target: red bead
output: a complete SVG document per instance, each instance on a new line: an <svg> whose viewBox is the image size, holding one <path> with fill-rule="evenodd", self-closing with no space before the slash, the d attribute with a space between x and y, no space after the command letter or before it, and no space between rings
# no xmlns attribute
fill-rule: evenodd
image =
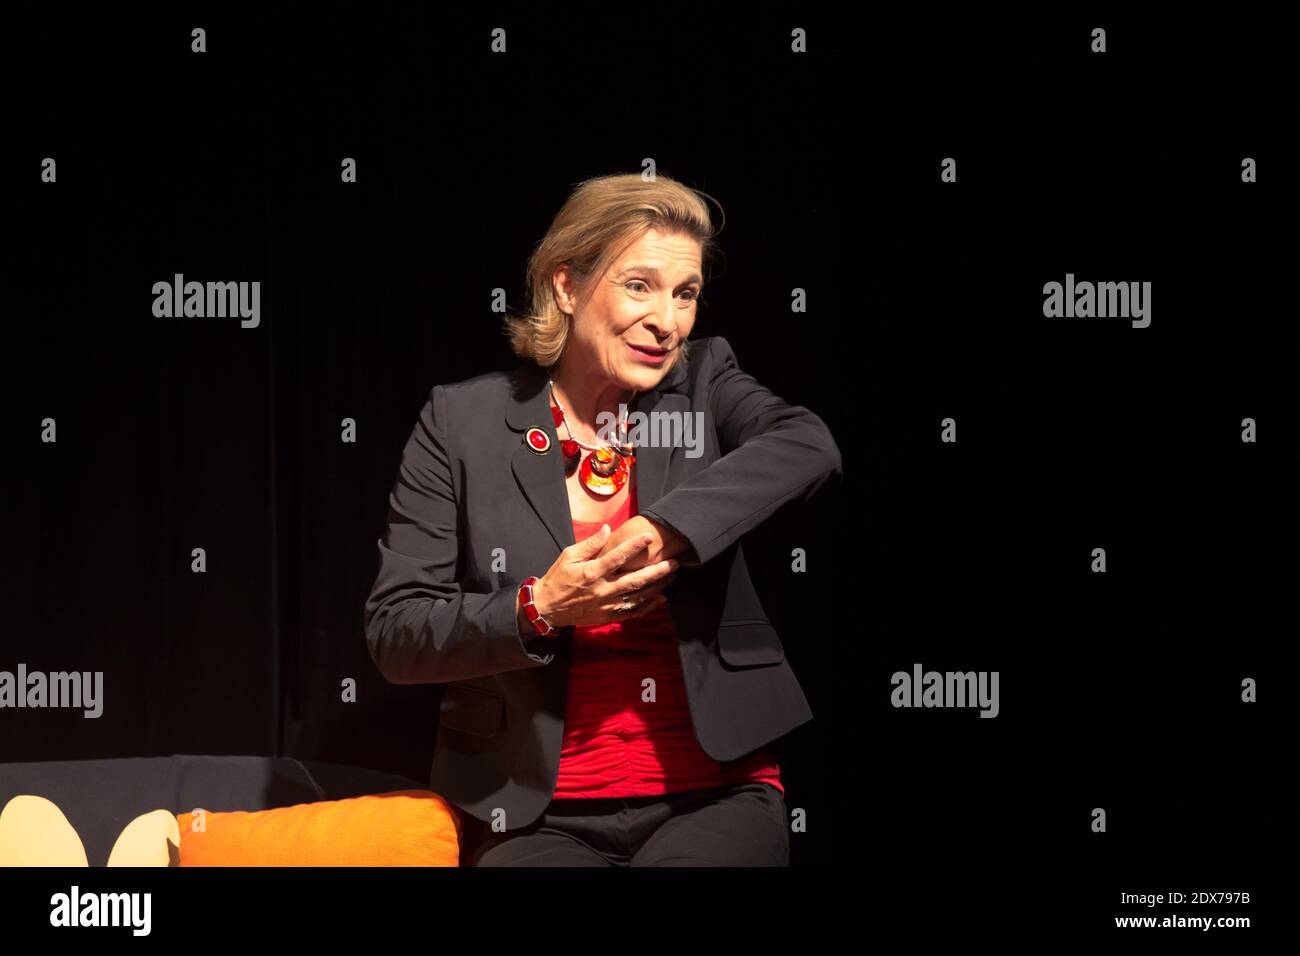
<svg viewBox="0 0 1300 956"><path fill-rule="evenodd" d="M564 417L561 409L557 406L551 406L554 424L558 428L563 422Z"/></svg>
<svg viewBox="0 0 1300 956"><path fill-rule="evenodd" d="M567 458L572 458L578 455L579 451L579 446L575 440L561 440L561 446L563 455Z"/></svg>

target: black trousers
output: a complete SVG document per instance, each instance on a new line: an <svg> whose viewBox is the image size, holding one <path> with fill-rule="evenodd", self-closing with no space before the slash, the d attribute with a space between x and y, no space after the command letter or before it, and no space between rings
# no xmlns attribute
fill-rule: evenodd
<svg viewBox="0 0 1300 956"><path fill-rule="evenodd" d="M752 782L638 798L553 799L541 816L528 827L494 834L488 824L471 817L466 828L462 866L789 866L789 818L782 792L766 783Z"/></svg>

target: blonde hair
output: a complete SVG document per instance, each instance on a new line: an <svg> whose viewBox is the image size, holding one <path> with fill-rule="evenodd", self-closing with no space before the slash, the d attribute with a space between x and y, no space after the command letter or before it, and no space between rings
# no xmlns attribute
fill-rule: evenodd
<svg viewBox="0 0 1300 956"><path fill-rule="evenodd" d="M515 354L548 368L561 358L568 336L571 318L560 310L551 279L560 265L566 264L584 297L592 291L588 279L601 276L619 256L649 230L683 233L701 242L702 257L706 262L718 251L714 239L720 229L714 230L705 194L661 174L648 182L638 173L599 176L580 183L558 212L528 261L527 280L530 307L526 315L506 317L504 331ZM689 359L689 341L681 341L679 363Z"/></svg>

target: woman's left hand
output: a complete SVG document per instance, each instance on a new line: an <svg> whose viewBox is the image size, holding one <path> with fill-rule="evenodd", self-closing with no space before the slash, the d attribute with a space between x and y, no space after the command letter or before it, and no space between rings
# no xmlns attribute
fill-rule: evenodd
<svg viewBox="0 0 1300 956"><path fill-rule="evenodd" d="M634 555L623 564L622 571L626 572L636 570L681 555L691 548L690 541L666 525L658 524L638 514L630 518L612 532L599 554L604 554L639 534L650 534L653 538L648 548Z"/></svg>

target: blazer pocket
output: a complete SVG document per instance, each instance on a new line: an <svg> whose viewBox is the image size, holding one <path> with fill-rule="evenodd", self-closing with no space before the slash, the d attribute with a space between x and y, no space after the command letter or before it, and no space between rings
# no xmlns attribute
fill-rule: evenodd
<svg viewBox="0 0 1300 956"><path fill-rule="evenodd" d="M501 726L505 708L505 702L502 696L471 685L450 682L446 687L440 706L439 727L477 736L490 737L495 735Z"/></svg>
<svg viewBox="0 0 1300 956"><path fill-rule="evenodd" d="M784 648L775 629L770 623L757 621L720 623L718 633L718 646L720 655L727 664L736 667L747 667L776 664L784 660Z"/></svg>

